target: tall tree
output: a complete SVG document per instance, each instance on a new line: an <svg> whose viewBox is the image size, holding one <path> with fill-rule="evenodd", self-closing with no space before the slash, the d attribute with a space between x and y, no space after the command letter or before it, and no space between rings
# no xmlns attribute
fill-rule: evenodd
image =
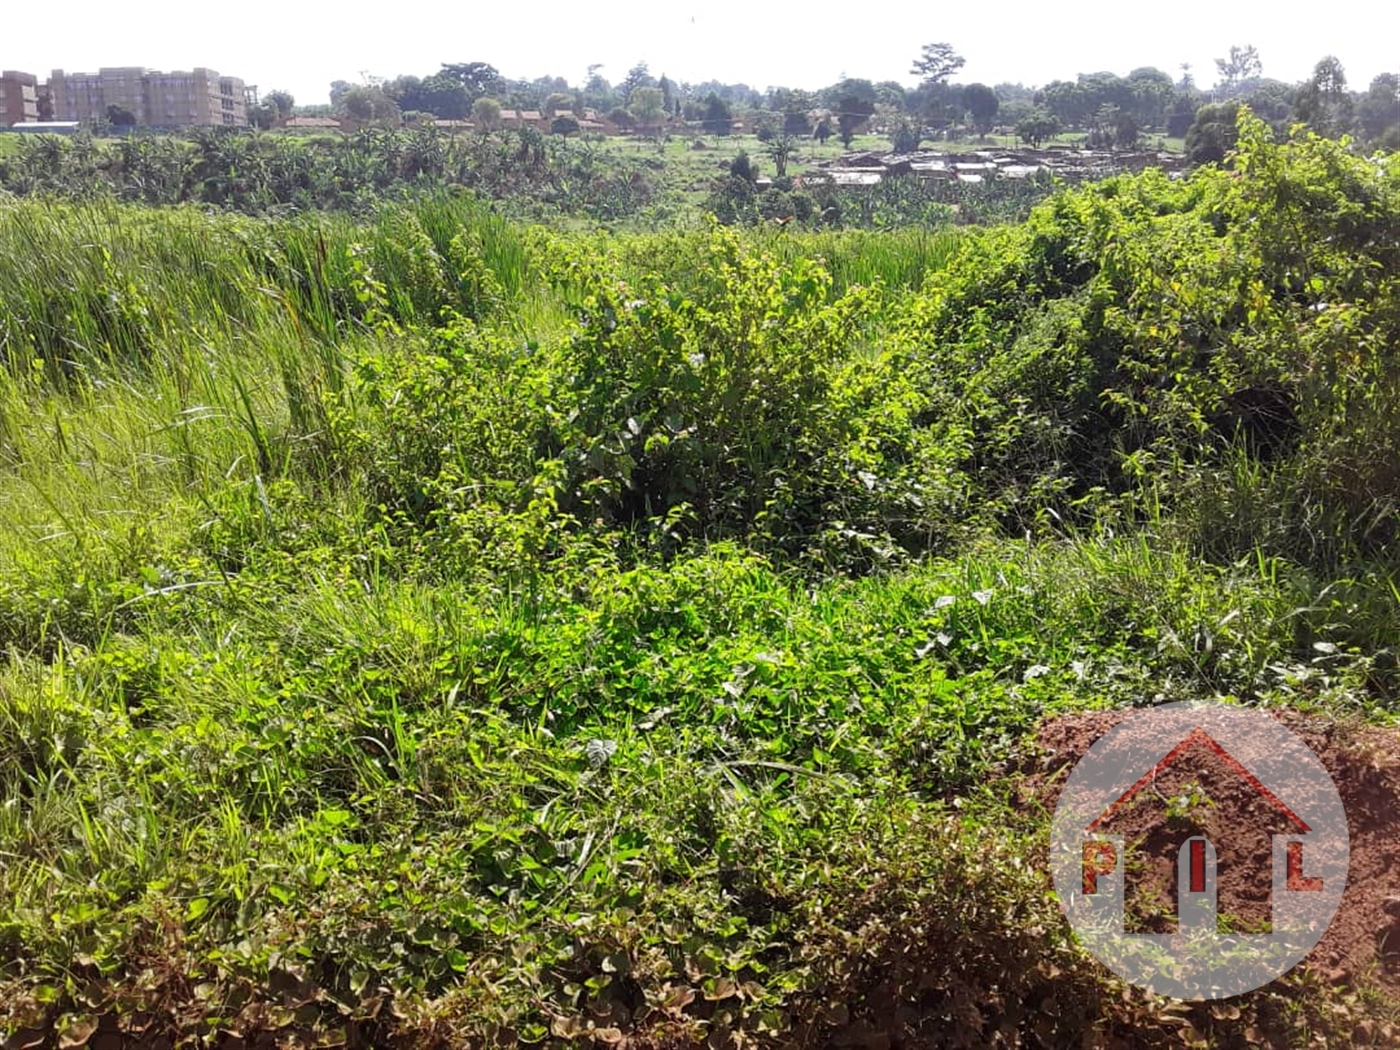
<svg viewBox="0 0 1400 1050"><path fill-rule="evenodd" d="M557 114L567 111L572 112L573 104L573 95L566 92L551 92L545 99L541 109L544 114L552 117Z"/></svg>
<svg viewBox="0 0 1400 1050"><path fill-rule="evenodd" d="M399 106L378 86L354 85L343 93L337 106L337 113L358 124L367 124L373 122L396 124L400 115Z"/></svg>
<svg viewBox="0 0 1400 1050"><path fill-rule="evenodd" d="M466 118L470 111L473 100L467 88L457 80L438 74L424 79L419 86L415 103L411 105L401 100L399 104L405 109L415 109L431 113L439 119L458 120Z"/></svg>
<svg viewBox="0 0 1400 1050"><path fill-rule="evenodd" d="M1036 102L1043 106L1066 126L1081 126L1091 111L1090 101L1085 91L1080 84L1059 80L1048 84L1036 95Z"/></svg>
<svg viewBox="0 0 1400 1050"><path fill-rule="evenodd" d="M1313 75L1298 91L1296 110L1298 118L1312 127L1316 133L1326 136L1340 135L1350 131L1353 119L1352 104L1342 63L1335 56L1327 55L1316 64Z"/></svg>
<svg viewBox="0 0 1400 1050"><path fill-rule="evenodd" d="M1130 72L1127 79L1132 91L1132 111L1142 126L1161 127L1165 120L1165 116L1176 96L1176 90L1169 74L1154 67L1141 67Z"/></svg>
<svg viewBox="0 0 1400 1050"><path fill-rule="evenodd" d="M895 81L884 81L875 85L877 97L877 102L902 112L905 108L907 92L902 85Z"/></svg>
<svg viewBox="0 0 1400 1050"><path fill-rule="evenodd" d="M455 80L465 88L471 101L488 94L495 94L500 88L501 77L495 67L484 62L443 64L438 75Z"/></svg>
<svg viewBox="0 0 1400 1050"><path fill-rule="evenodd" d="M656 129L662 122L666 113L663 91L658 87L638 86L632 91L629 110L643 129Z"/></svg>
<svg viewBox="0 0 1400 1050"><path fill-rule="evenodd" d="M704 115L702 119L702 126L705 132L714 135L728 135L732 127L732 115L729 105L715 93L711 92L704 101Z"/></svg>
<svg viewBox="0 0 1400 1050"><path fill-rule="evenodd" d="M1035 148L1039 148L1043 140L1052 137L1058 132L1059 122L1052 113L1040 107L1034 107L1016 126L1016 132L1019 138Z"/></svg>
<svg viewBox="0 0 1400 1050"><path fill-rule="evenodd" d="M973 83L964 87L962 93L962 104L972 117L972 122L979 135L985 137L993 125L999 106L999 101L993 89L983 83Z"/></svg>
<svg viewBox="0 0 1400 1050"><path fill-rule="evenodd" d="M1262 76L1262 65L1256 48L1252 45L1232 45L1226 58L1214 59L1224 88L1228 91L1233 91L1245 82Z"/></svg>
<svg viewBox="0 0 1400 1050"><path fill-rule="evenodd" d="M624 98L630 103L632 93L639 87L656 87L656 80L650 76L647 62L643 61L637 63L629 72L620 86L620 90Z"/></svg>
<svg viewBox="0 0 1400 1050"><path fill-rule="evenodd" d="M608 80L602 76L599 71L603 68L601 64L594 63L588 66L588 75L583 91L584 103L600 111L606 111L612 108L616 101L616 94Z"/></svg>
<svg viewBox="0 0 1400 1050"><path fill-rule="evenodd" d="M875 114L875 101L856 94L848 94L838 101L837 113L838 133L844 146L849 148L856 134L869 120Z"/></svg>
<svg viewBox="0 0 1400 1050"><path fill-rule="evenodd" d="M1387 130L1400 124L1400 77L1392 73L1382 73L1373 79L1366 94L1362 97L1358 109L1359 122L1366 135L1373 140L1381 138Z"/></svg>
<svg viewBox="0 0 1400 1050"><path fill-rule="evenodd" d="M780 108L783 115L782 130L786 133L796 135L805 135L809 133L813 124L811 115L818 107L818 99L814 94L801 90L793 90L786 93Z"/></svg>
<svg viewBox="0 0 1400 1050"><path fill-rule="evenodd" d="M965 59L957 53L951 44L944 42L925 44L920 55L914 61L910 72L919 77L922 84L942 83L965 65Z"/></svg>
<svg viewBox="0 0 1400 1050"><path fill-rule="evenodd" d="M1237 140L1237 119L1239 104L1234 101L1202 106L1197 112L1195 121L1188 130L1184 140L1188 158L1192 164L1222 163L1228 151L1235 147Z"/></svg>
<svg viewBox="0 0 1400 1050"><path fill-rule="evenodd" d="M499 101L490 97L483 96L473 103L471 113L472 119L478 131L484 133L499 127L501 121L502 111Z"/></svg>
<svg viewBox="0 0 1400 1050"><path fill-rule="evenodd" d="M263 98L264 102L274 107L282 120L291 116L295 105L295 100L292 94L285 90L277 89L267 93Z"/></svg>
<svg viewBox="0 0 1400 1050"><path fill-rule="evenodd" d="M765 152L774 162L776 175L780 178L786 177L788 162L796 151L796 141L793 136L784 132L780 132L765 145Z"/></svg>

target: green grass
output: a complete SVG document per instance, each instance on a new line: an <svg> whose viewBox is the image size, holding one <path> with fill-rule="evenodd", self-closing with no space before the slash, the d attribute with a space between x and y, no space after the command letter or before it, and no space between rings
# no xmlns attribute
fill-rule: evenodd
<svg viewBox="0 0 1400 1050"><path fill-rule="evenodd" d="M1393 718L1384 651L1400 622L1394 567L1384 556L1308 560L1269 532L1258 494L1290 480L1246 459L1179 489L1166 477L1112 494L1040 470L1067 448L1065 406L1094 361L1074 356L1125 274L1146 281L1168 221L1190 259L1197 193L1241 192L1227 175L1195 188L1142 179L1063 200L1023 230L989 234L674 231L610 236L519 228L474 203L437 197L350 217L257 220L194 210L0 203L0 1018L0 1024L81 1033L97 1017L142 1010L181 1036L223 1028L450 1045L464 1033L532 1043L611 1027L679 1040L828 1041L885 1022L881 995L915 1004L905 1033L937 1043L948 1033L944 990L971 989L955 1023L975 1043L1006 1023L1040 1045L1079 1045L1089 1031L1176 1032L1162 1002L1127 991L1072 942L1049 890L1045 814L1009 793L1037 720L1060 712L1219 696L1385 722ZM1220 1046L1237 1044L1252 1023L1297 1030L1328 1015L1301 977L1244 1000L1239 1018L1190 1013ZM1092 286L1071 284L1076 208L1135 250ZM1142 337L1159 297L1120 300L1114 339ZM1257 511L1205 558L1199 524L1234 515L1232 497ZM1215 272L1190 270L1188 294L1208 295Z"/></svg>

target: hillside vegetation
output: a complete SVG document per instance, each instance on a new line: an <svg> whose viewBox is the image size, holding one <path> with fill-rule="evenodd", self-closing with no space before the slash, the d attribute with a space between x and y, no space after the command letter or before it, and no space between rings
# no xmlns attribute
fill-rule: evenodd
<svg viewBox="0 0 1400 1050"><path fill-rule="evenodd" d="M101 1030L253 1042L260 1031L362 1045L622 1043L650 1045L1090 1045L1351 1038L1358 1018L1378 1033L1393 1008L1364 975L1338 993L1301 971L1224 1009L1169 1003L1123 987L1076 945L1055 903L1045 862L1048 816L1008 794L1036 721L1053 712L1213 696L1388 721L1397 690L1400 367L1400 167L1309 135L1282 146L1245 110L1234 164L1174 182L1152 171L1058 194L1019 225L943 234L699 231L610 237L516 225L463 198L383 204L371 217L256 218L118 204L0 203L0 926L0 1019L19 1040L44 1031L81 1046Z"/></svg>

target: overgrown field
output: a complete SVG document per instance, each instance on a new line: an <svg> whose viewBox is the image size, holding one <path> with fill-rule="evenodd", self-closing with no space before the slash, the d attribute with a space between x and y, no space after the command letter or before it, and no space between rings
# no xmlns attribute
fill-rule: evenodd
<svg viewBox="0 0 1400 1050"><path fill-rule="evenodd" d="M250 1045L268 1033L329 1045L1052 1045L1385 1044L1394 1004L1381 965L1333 987L1307 967L1227 1007L1168 1003L1125 988L1077 947L1055 903L1045 862L1048 816L1010 794L1038 719L1060 712L1214 696L1388 723L1397 703L1400 169L1310 137L1282 147L1246 112L1234 169L1123 177L1055 196L1023 224L955 234L706 230L612 237L518 226L460 198L385 205L373 216L260 219L130 206L0 202L0 1021L17 1044Z"/></svg>
<svg viewBox="0 0 1400 1050"><path fill-rule="evenodd" d="M374 129L312 137L282 134L250 135L222 129L199 129L188 134L100 140L88 135L0 136L0 192L44 200L138 203L157 206L193 204L265 217L332 209L368 220L388 202L405 202L437 193L460 193L487 199L517 221L634 231L699 227L707 211L729 224L760 225L777 218L807 229L894 229L910 225L930 229L1018 220L1055 188L1049 177L1026 180L998 179L982 185L936 184L910 176L890 180L876 188L797 187L791 178L778 178L771 189L756 186L757 164L748 164L749 178L730 178L730 167L741 147L734 142L697 152L678 139L667 144L563 138L525 127L483 134L443 133L430 127L393 131ZM840 150L809 145L793 160L793 176L818 156L832 157ZM741 140L756 153L763 145L753 137Z"/></svg>

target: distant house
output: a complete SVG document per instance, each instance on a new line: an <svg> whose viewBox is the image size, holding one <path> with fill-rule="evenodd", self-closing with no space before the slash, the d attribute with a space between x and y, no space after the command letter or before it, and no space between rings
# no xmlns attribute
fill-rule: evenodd
<svg viewBox="0 0 1400 1050"><path fill-rule="evenodd" d="M280 127L296 130L315 129L340 129L344 126L339 119L332 117L306 116L295 116L286 119L279 124Z"/></svg>
<svg viewBox="0 0 1400 1050"><path fill-rule="evenodd" d="M31 122L8 125L0 125L0 133L44 134L73 135L83 126L78 121L50 121L48 122Z"/></svg>
<svg viewBox="0 0 1400 1050"><path fill-rule="evenodd" d="M519 110L503 108L500 112L500 118L503 126L514 127L533 126L543 131L548 131L553 117L543 115L539 110Z"/></svg>

